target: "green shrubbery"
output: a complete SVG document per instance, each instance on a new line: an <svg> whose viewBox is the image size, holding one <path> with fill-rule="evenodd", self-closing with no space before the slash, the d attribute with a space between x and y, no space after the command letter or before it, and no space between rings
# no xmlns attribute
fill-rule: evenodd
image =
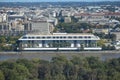
<svg viewBox="0 0 120 80"><path fill-rule="evenodd" d="M73 56L70 60L66 59L66 57L62 56L56 56L51 59L51 61L46 61L37 59L31 60L22 59L14 60L4 61L0 62L0 80L119 80L120 78L120 58L116 59L106 60L108 61L102 61L98 59L100 58L93 57L81 58L77 56Z"/></svg>

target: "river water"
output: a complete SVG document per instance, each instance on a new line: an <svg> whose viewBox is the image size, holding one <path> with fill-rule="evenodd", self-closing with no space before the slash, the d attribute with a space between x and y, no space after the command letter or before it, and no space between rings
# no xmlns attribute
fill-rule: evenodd
<svg viewBox="0 0 120 80"><path fill-rule="evenodd" d="M73 57L72 56L88 57L92 56L97 57L98 57L102 60L104 60L102 61L114 58L120 58L120 53L49 53L43 52L41 53L24 53L26 54L22 53L16 53L10 54L12 53L8 54L10 53L5 54L7 53L1 54L0 55L0 61L8 60L15 59L15 60L18 59L30 59L28 60L33 59L39 59L51 61L49 60L53 59L51 58L56 56L59 55L67 56L65 57L69 59Z"/></svg>

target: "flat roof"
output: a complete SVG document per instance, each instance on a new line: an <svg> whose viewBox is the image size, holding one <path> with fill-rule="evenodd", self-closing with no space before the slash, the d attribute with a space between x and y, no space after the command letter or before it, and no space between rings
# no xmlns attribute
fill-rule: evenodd
<svg viewBox="0 0 120 80"><path fill-rule="evenodd" d="M99 37L92 34L88 34L82 33L83 34L79 33L74 33L76 34L72 33L68 34L69 33L56 33L52 34L42 35L40 33L39 35L37 34L38 35L32 34L23 35L19 40L99 40L100 38Z"/></svg>
<svg viewBox="0 0 120 80"><path fill-rule="evenodd" d="M54 35L59 36L59 35L62 36L60 35L64 36L65 34L65 36L70 35L68 36L73 35L78 36L76 35L82 36L86 36L84 35L89 36L94 34L88 33L53 33L51 34L26 34L26 36L56 36Z"/></svg>

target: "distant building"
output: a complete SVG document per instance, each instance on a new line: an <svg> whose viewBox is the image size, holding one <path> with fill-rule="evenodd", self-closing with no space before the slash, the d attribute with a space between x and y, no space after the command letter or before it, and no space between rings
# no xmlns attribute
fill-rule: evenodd
<svg viewBox="0 0 120 80"><path fill-rule="evenodd" d="M9 24L5 22L1 22L0 25L0 35L6 35L10 33L8 32L12 29L11 28Z"/></svg>
<svg viewBox="0 0 120 80"><path fill-rule="evenodd" d="M71 17L65 17L64 20L65 23L70 23L71 21Z"/></svg>
<svg viewBox="0 0 120 80"><path fill-rule="evenodd" d="M97 13L78 13L74 14L75 18L79 18L80 23L81 22L85 22L90 23L103 25L108 24L112 24L119 23L119 21L115 20L110 20L110 18L115 17L120 17L120 13L107 13L109 12L105 13L99 13L95 12Z"/></svg>
<svg viewBox="0 0 120 80"><path fill-rule="evenodd" d="M22 21L20 20L14 20L13 22L12 20L10 27L11 25L11 30L18 31L24 31L24 26Z"/></svg>
<svg viewBox="0 0 120 80"><path fill-rule="evenodd" d="M24 27L24 31L32 31L32 25L30 21L26 22L23 23Z"/></svg>
<svg viewBox="0 0 120 80"><path fill-rule="evenodd" d="M7 14L0 14L0 22L6 22L7 20Z"/></svg>
<svg viewBox="0 0 120 80"><path fill-rule="evenodd" d="M93 33L103 33L108 34L109 33L109 29L93 29L93 31L92 29Z"/></svg>
<svg viewBox="0 0 120 80"><path fill-rule="evenodd" d="M57 13L54 11L53 10L52 15L53 17L57 17Z"/></svg>
<svg viewBox="0 0 120 80"><path fill-rule="evenodd" d="M46 21L50 23L51 23L56 26L58 23L58 19L56 18L50 18Z"/></svg>
<svg viewBox="0 0 120 80"><path fill-rule="evenodd" d="M36 32L34 33L45 34L50 34L49 27L49 23L46 21L31 21L32 30Z"/></svg>
<svg viewBox="0 0 120 80"><path fill-rule="evenodd" d="M111 34L115 34L116 36L116 40L119 41L120 39L120 32L111 32Z"/></svg>
<svg viewBox="0 0 120 80"><path fill-rule="evenodd" d="M1 23L0 24L0 30L4 31L7 30L5 31L10 30L10 27L8 23L4 22L3 22Z"/></svg>
<svg viewBox="0 0 120 80"><path fill-rule="evenodd" d="M25 21L26 20L26 16L22 15L8 15L8 19L7 17L8 21L21 20Z"/></svg>
<svg viewBox="0 0 120 80"><path fill-rule="evenodd" d="M120 12L110 12L105 14L110 18L115 17L116 18L120 18Z"/></svg>
<svg viewBox="0 0 120 80"><path fill-rule="evenodd" d="M62 11L62 16L71 16L71 15L70 11Z"/></svg>

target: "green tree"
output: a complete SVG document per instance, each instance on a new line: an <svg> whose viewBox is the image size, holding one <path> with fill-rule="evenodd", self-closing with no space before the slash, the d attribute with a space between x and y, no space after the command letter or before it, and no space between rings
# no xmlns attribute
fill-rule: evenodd
<svg viewBox="0 0 120 80"><path fill-rule="evenodd" d="M53 76L52 80L66 80L66 78L63 74L60 74Z"/></svg>
<svg viewBox="0 0 120 80"><path fill-rule="evenodd" d="M5 62L7 61L3 62L0 66L0 68L3 72L5 76L5 80L25 80L29 78L29 73L28 69L24 66L16 63L14 61L10 62Z"/></svg>
<svg viewBox="0 0 120 80"><path fill-rule="evenodd" d="M106 69L104 69L98 68L97 71L97 75L96 76L97 80L107 80L106 71Z"/></svg>
<svg viewBox="0 0 120 80"><path fill-rule="evenodd" d="M5 78L3 73L0 69L0 80L5 80Z"/></svg>
<svg viewBox="0 0 120 80"><path fill-rule="evenodd" d="M41 64L38 68L38 79L43 80L51 80L50 69L50 65L48 64Z"/></svg>
<svg viewBox="0 0 120 80"><path fill-rule="evenodd" d="M29 71L25 66L17 64L14 68L13 70L17 71L15 72L18 73L19 76L24 80L28 78L29 76Z"/></svg>
<svg viewBox="0 0 120 80"><path fill-rule="evenodd" d="M89 57L85 58L87 59L89 66L91 69L102 68L104 68L105 67L102 62L97 58L99 57Z"/></svg>
<svg viewBox="0 0 120 80"><path fill-rule="evenodd" d="M1 36L0 37L0 43L5 43L6 41L5 37Z"/></svg>
<svg viewBox="0 0 120 80"><path fill-rule="evenodd" d="M108 76L108 80L119 80L120 76L120 72L119 72L114 69L108 69L107 76Z"/></svg>

